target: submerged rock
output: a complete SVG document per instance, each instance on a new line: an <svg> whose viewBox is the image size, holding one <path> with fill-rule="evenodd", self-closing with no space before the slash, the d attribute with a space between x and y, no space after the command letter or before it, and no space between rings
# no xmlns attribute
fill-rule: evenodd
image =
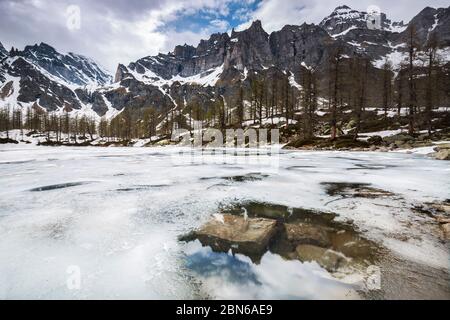
<svg viewBox="0 0 450 320"><path fill-rule="evenodd" d="M252 256L263 254L267 249L269 242L276 231L276 221L262 218L254 218L246 219L242 217L225 214L221 215L219 219L212 219L204 225L198 230L194 232L192 236L197 239L205 246L210 246L214 251L226 252L231 249L235 253L240 253Z"/></svg>
<svg viewBox="0 0 450 320"><path fill-rule="evenodd" d="M330 245L330 240L328 235L324 228L321 228L306 224L300 223L295 224L284 224L287 238L290 242L297 244L312 244L323 247L326 247Z"/></svg>
<svg viewBox="0 0 450 320"><path fill-rule="evenodd" d="M312 245L298 245L296 248L296 252L298 260L305 262L310 262L314 261L318 263L322 267L326 269L331 272L336 271L337 269L345 264L347 260L345 256L339 253L332 250Z"/></svg>
<svg viewBox="0 0 450 320"><path fill-rule="evenodd" d="M213 251L226 253L230 251L248 256L254 263L259 264L264 254L269 251L273 254L277 254L288 260L315 261L322 267L330 272L346 272L351 269L365 268L369 263L373 264L377 248L375 244L361 237L354 229L351 224L334 221L335 214L310 210L302 208L293 208L280 205L261 202L245 202L228 205L220 209L221 214L216 214L214 218L198 229L178 239L187 242L199 240L202 245L211 247Z"/></svg>

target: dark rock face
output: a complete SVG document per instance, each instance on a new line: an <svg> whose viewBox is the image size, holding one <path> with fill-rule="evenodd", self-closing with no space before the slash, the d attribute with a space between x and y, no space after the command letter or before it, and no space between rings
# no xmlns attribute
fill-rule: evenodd
<svg viewBox="0 0 450 320"><path fill-rule="evenodd" d="M441 47L446 47L450 45L450 8L438 8L438 9L427 7L412 19L408 25L408 28L403 32L400 35L395 41L399 43L407 41L410 28L414 27L416 32L418 43L425 44L432 33L436 33L438 37Z"/></svg>
<svg viewBox="0 0 450 320"><path fill-rule="evenodd" d="M125 108L131 108L132 110L141 109L148 107L155 107L161 110L168 110L173 108L174 104L168 95L164 94L156 87L151 85L147 85L134 79L126 79L121 82L122 87L108 91L103 93L104 97L111 103L112 107L118 110Z"/></svg>
<svg viewBox="0 0 450 320"><path fill-rule="evenodd" d="M149 71L153 73L158 77L165 79L169 79L176 75L187 77L202 73L223 64L225 59L225 54L228 48L229 42L229 35L225 33L223 34L213 34L209 40L201 40L197 48L188 45L180 46L176 46L172 53L162 54L152 57L146 57L138 60L127 67L138 74L143 74ZM123 65L118 67L123 69Z"/></svg>
<svg viewBox="0 0 450 320"><path fill-rule="evenodd" d="M80 89L76 89L75 92L79 100L84 104L91 104L92 106L92 110L96 112L99 116L101 116L105 115L108 110L108 107L105 101L106 98L99 92L98 91L90 92L86 90Z"/></svg>
<svg viewBox="0 0 450 320"><path fill-rule="evenodd" d="M226 66L233 66L242 72L245 68L250 69L260 70L273 64L274 62L268 39L269 39L269 35L263 29L260 20L253 22L250 28L241 32L232 32L231 38L232 44L229 52L227 56Z"/></svg>
<svg viewBox="0 0 450 320"><path fill-rule="evenodd" d="M1 42L0 41L0 82L4 82L5 80L5 71L2 67L1 65L1 61L7 57L8 56L8 52L6 50L3 46Z"/></svg>
<svg viewBox="0 0 450 320"><path fill-rule="evenodd" d="M20 90L18 98L18 101L26 103L36 102L40 106L49 111L54 111L60 108L65 108L69 111L73 109L80 109L81 106L74 92L68 88L56 82L51 80L40 72L31 64L23 58L19 57L9 65L8 72L11 76L20 78Z"/></svg>
<svg viewBox="0 0 450 320"><path fill-rule="evenodd" d="M333 40L326 31L322 28L313 24L312 25L304 24L301 26L285 26L281 31L273 32L270 36L270 46L274 57L279 67L293 70L301 64L301 62L305 62L306 64L315 66L320 64L326 56L326 52L329 47L329 45Z"/></svg>
<svg viewBox="0 0 450 320"><path fill-rule="evenodd" d="M7 50L4 47L0 41L0 61L5 58L8 54Z"/></svg>

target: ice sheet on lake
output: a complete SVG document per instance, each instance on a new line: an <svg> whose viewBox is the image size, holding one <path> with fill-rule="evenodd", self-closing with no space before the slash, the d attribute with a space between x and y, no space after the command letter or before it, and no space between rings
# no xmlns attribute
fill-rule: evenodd
<svg viewBox="0 0 450 320"><path fill-rule="evenodd" d="M423 226L428 217L419 217L410 210L411 204L450 198L450 171L447 163L429 159L424 156L394 153L306 152L283 151L280 156L278 170L254 164L209 162L191 164L176 160L178 149L174 147L158 148L58 148L15 145L0 145L0 270L0 298L197 298L211 293L192 279L191 272L184 267L184 244L177 242L177 237L199 226L216 213L219 204L243 200L267 201L292 207L301 207L336 212L342 220L351 219L367 237L380 243L402 256L438 268L448 268L449 255L446 247ZM327 204L330 200L322 186L321 182L363 182L399 195L389 206L370 199L346 199ZM68 290L66 283L69 276L67 268L74 265L81 268L81 290ZM223 180L222 177L242 176L256 173L264 177L253 181ZM380 170L363 169L352 170L358 164L384 168ZM394 238L399 234L408 236L410 240L403 244ZM45 187L69 184L67 188L45 188L41 191L29 191Z"/></svg>

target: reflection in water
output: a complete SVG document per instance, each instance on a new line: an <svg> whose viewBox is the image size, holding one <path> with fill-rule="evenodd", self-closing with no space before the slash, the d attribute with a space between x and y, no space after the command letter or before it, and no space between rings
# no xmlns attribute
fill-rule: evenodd
<svg viewBox="0 0 450 320"><path fill-rule="evenodd" d="M202 282L206 290L212 294L214 298L221 299L360 299L356 290L361 289L361 282L350 284L335 279L324 269L314 262L302 262L294 260L285 260L281 256L268 252L263 256L259 264L253 263L250 258L239 254L235 255L224 253L213 252L210 247L202 247L199 241L187 243L185 252L187 256L186 265Z"/></svg>

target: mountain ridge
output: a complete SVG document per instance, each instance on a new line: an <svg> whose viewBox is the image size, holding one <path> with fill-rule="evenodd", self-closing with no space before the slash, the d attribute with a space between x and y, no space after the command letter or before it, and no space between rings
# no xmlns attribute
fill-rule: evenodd
<svg viewBox="0 0 450 320"><path fill-rule="evenodd" d="M413 26L418 30L419 41L425 42L433 32L439 34L442 49L447 50L450 45L450 8L424 8L406 25L400 22L392 22L382 13L382 29L370 30L367 26L367 13L354 10L347 6L339 6L318 25L313 24L289 25L268 34L259 20L254 21L248 29L226 33L216 33L198 43L196 47L189 45L177 45L170 53L144 57L125 65L119 63L114 78L89 58L71 53L64 55L45 43L26 47L21 51L16 50L9 53L0 49L0 55L7 53L0 66L0 106L6 105L41 108L48 111L73 111L97 117L112 117L126 109L138 111L152 106L158 109L161 114L165 114L177 108L181 110L189 104L200 103L207 111L223 98L228 105L233 103L239 90L238 86L244 86L247 91L251 90L250 80L260 77L289 78L289 82L294 89L300 87L303 72L309 67L325 73L330 57L337 47L341 48L343 58L361 54L372 62L371 68L375 75L380 72L382 63L387 57L393 60L394 67L398 68L406 53L405 40L409 28ZM450 56L445 56L445 61L449 60Z"/></svg>

